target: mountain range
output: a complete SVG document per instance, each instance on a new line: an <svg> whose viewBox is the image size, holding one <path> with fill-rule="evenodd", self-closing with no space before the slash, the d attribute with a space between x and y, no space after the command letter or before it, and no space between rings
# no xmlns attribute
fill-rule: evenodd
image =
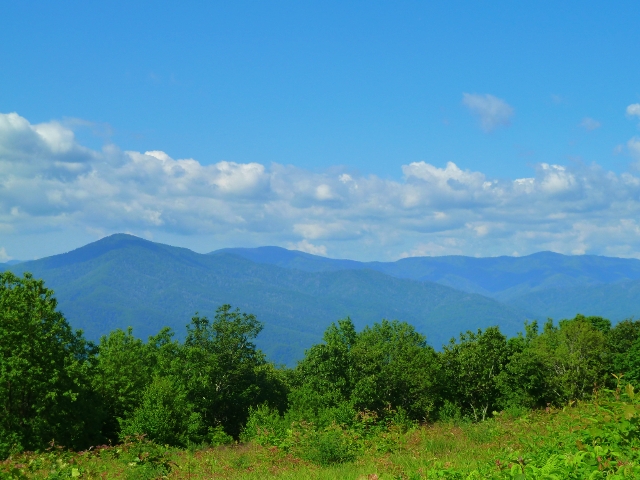
<svg viewBox="0 0 640 480"><path fill-rule="evenodd" d="M217 307L226 303L256 315L266 326L256 342L273 361L292 365L311 344L321 341L322 333L331 322L350 315L358 329L384 318L404 320L414 325L437 348L462 331L499 325L503 332L512 335L521 330L525 319L567 318L579 313L604 316L614 321L640 314L640 260L592 256L568 256L547 252L521 257L474 258L461 256L413 257L391 262L361 262L328 258L276 247L232 248L201 254L182 248L156 243L126 234L116 234L67 253L12 265L0 264L0 270L10 270L18 274L28 271L55 290L61 310L74 327L83 329L87 337L95 340L112 329L132 326L136 335L144 338L169 325L179 337L185 334L185 326L195 312L212 318Z"/></svg>
<svg viewBox="0 0 640 480"><path fill-rule="evenodd" d="M541 252L522 257L511 257L507 256L479 258L462 256L411 257L392 262L366 262L332 259L277 247L259 247L255 248L231 248L214 251L212 255L224 253L237 255L252 261L311 272L353 269L366 269L378 271L394 277L434 282L472 293L477 293L503 301L508 301L535 292L551 289L559 289L601 285L640 279L640 260L636 259L604 257L592 255L570 256L549 252Z"/></svg>

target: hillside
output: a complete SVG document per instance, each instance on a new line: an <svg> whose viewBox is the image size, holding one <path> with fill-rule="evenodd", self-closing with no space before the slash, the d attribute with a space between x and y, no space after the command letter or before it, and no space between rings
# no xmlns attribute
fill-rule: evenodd
<svg viewBox="0 0 640 480"><path fill-rule="evenodd" d="M311 272L258 263L223 252L213 255L198 254L189 250L151 242L119 233L71 252L9 267L15 274L28 271L41 278L55 291L62 311L76 328L82 328L89 338L95 339L112 329L132 326L137 335L143 337L156 333L162 326L170 326L181 336L190 318L196 311L211 317L219 305L226 303L255 314L266 325L257 342L274 361L291 364L312 344L321 340L322 333L331 322L349 315L358 328L384 318L396 318L412 323L436 348L461 331L499 324L506 333L514 334L527 316L524 312L480 295L462 292L436 283L397 278L369 269Z"/></svg>
<svg viewBox="0 0 640 480"><path fill-rule="evenodd" d="M4 268L18 264L23 262L20 260L12 260L2 263L0 263L0 270Z"/></svg>
<svg viewBox="0 0 640 480"><path fill-rule="evenodd" d="M334 259L273 247L261 247L253 249L228 249L217 251L210 254L230 253L256 262L307 271L337 271L345 269L371 269L399 278L434 282L471 293L478 293L506 303L528 312L539 318L551 317L556 319L573 316L578 312L588 313L603 312L614 321L640 314L640 295L634 294L634 281L640 281L640 260L634 259L603 257L592 255L570 256L549 252L542 252L522 257L501 257L479 258L459 256L424 257L411 257L392 262L361 262Z"/></svg>
<svg viewBox="0 0 640 480"><path fill-rule="evenodd" d="M529 311L545 312L546 316L556 319L572 317L578 312L588 315L596 315L615 320L619 320L632 317L636 319L640 318L640 280L627 280L610 284L550 289L532 292L518 297L508 303L516 308L526 307Z"/></svg>

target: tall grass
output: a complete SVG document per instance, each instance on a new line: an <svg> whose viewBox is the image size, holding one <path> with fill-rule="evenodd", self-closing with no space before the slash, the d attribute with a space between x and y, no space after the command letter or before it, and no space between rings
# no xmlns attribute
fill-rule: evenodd
<svg viewBox="0 0 640 480"><path fill-rule="evenodd" d="M120 478L131 479L164 478L187 479L326 479L527 479L640 478L640 404L632 388L628 387L588 402L573 403L564 408L528 412L522 415L503 413L481 423L455 420L400 429L392 425L368 437L337 425L313 433L309 430L290 433L296 439L285 446L261 445L254 442L215 447L197 446L183 450L159 446L140 438L130 439L122 445L101 447L82 452L72 453L56 447L38 454L28 453L13 456L0 464L0 479L51 478Z"/></svg>

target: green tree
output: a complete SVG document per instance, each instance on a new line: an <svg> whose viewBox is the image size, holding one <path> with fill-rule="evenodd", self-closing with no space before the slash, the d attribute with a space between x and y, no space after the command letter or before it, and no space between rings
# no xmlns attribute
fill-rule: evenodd
<svg viewBox="0 0 640 480"><path fill-rule="evenodd" d="M350 402L350 398L353 387L354 365L351 351L356 342L357 336L353 322L347 317L329 325L323 336L324 343L315 345L305 352L305 357L299 362L294 373L293 389L290 395L290 403L293 409L307 420L317 420L323 410L333 409Z"/></svg>
<svg viewBox="0 0 640 480"><path fill-rule="evenodd" d="M254 315L241 312L237 309L233 310L230 305L224 305L218 308L212 323L205 317L194 317L188 329L188 334L184 344L185 368L182 375L189 383L187 389L197 411L201 413L209 426L222 425L230 435L237 438L248 416L249 407L267 402L274 406L282 407L286 393L275 370L267 367L267 363L264 355L253 342L263 327Z"/></svg>
<svg viewBox="0 0 640 480"><path fill-rule="evenodd" d="M573 319L569 320L561 320L556 327L550 319L545 325L543 333L534 340L531 347L533 352L541 361L544 367L547 387L550 396L549 401L556 403L563 403L569 400L588 398L596 388L604 386L611 376L611 359L606 334L598 326L603 324L599 322L595 324L589 318L579 315Z"/></svg>
<svg viewBox="0 0 640 480"><path fill-rule="evenodd" d="M283 410L287 393L279 371L267 363L263 353L257 349L253 341L262 329L262 325L253 315L234 310L228 305L223 305L217 310L213 321L195 314L187 328L187 336L183 344L172 340L172 332L166 330L149 340L150 355L155 355L154 381L146 390L139 407L132 412L124 422L123 434L144 433L155 439L163 438L170 443L176 443L213 441L211 435L219 436L221 427L230 435L238 437L247 419L250 407L265 403ZM178 404L181 411L172 414ZM179 404L173 400L180 398Z"/></svg>
<svg viewBox="0 0 640 480"><path fill-rule="evenodd" d="M636 339L624 356L618 360L619 372L623 372L625 380L630 382L640 387L640 339Z"/></svg>
<svg viewBox="0 0 640 480"><path fill-rule="evenodd" d="M628 319L616 324L607 334L607 339L608 349L611 353L612 361L611 373L621 373L625 375L625 379L640 385L640 321L635 321Z"/></svg>
<svg viewBox="0 0 640 480"><path fill-rule="evenodd" d="M351 352L354 373L352 381L353 387L351 399L355 407L360 410L366 409L382 413L385 409L404 410L411 419L424 420L431 418L439 399L440 377L440 369L437 354L426 342L426 338L405 322L383 320L367 328L358 334L356 343Z"/></svg>
<svg viewBox="0 0 640 480"><path fill-rule="evenodd" d="M125 331L118 329L101 338L98 348L99 352L97 366L93 381L94 388L101 396L106 409L107 415L103 432L107 438L114 440L118 438L119 423L117 419L124 419L134 411L141 403L144 391L152 380L156 357L152 344L146 344L141 340L133 336L132 328Z"/></svg>
<svg viewBox="0 0 640 480"><path fill-rule="evenodd" d="M81 448L99 440L101 417L100 404L92 393L90 380L95 368L95 346L84 339L81 331L73 331L64 317L57 309L57 303L53 291L45 287L43 280L37 280L26 272L21 279L9 272L0 273L0 456L6 456L11 449L42 449L51 441L73 448Z"/></svg>
<svg viewBox="0 0 640 480"><path fill-rule="evenodd" d="M201 416L193 410L193 404L188 401L187 394L181 386L176 384L171 377L155 377L151 382L141 393L141 401L135 410L125 419L121 419L121 434L122 439L142 434L157 443L181 446L186 446L191 443L200 443L207 440L206 435L206 427Z"/></svg>
<svg viewBox="0 0 640 480"><path fill-rule="evenodd" d="M459 406L464 413L471 414L476 421L485 419L487 415L500 405L501 391L499 377L509 358L509 350L506 337L500 332L498 327L489 327L485 331L479 330L475 333L470 331L460 335L459 341L453 339L444 348L441 356L442 360L445 386L447 392L446 396L448 401Z"/></svg>
<svg viewBox="0 0 640 480"><path fill-rule="evenodd" d="M525 335L519 334L515 337L509 339L507 343L508 349L508 359L502 371L498 377L501 392L499 404L501 409L513 407L530 408L543 407L550 401L551 396L547 388L547 381L545 365L542 359L532 347L533 342L539 336L537 320L530 323L525 322Z"/></svg>
<svg viewBox="0 0 640 480"><path fill-rule="evenodd" d="M323 344L316 345L307 351L305 357L296 368L294 386L291 396L291 407L304 419L322 423L322 420L348 421L348 415L360 411L369 410L382 416L391 410L402 409L411 419L422 420L431 416L437 402L439 383L439 367L436 353L426 342L425 337L417 333L413 327L404 322L383 320L357 334L351 320L347 317L329 326L325 332Z"/></svg>

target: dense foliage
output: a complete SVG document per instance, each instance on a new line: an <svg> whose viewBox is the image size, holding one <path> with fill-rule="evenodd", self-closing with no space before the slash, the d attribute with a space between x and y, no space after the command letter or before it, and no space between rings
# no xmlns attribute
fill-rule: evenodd
<svg viewBox="0 0 640 480"><path fill-rule="evenodd" d="M99 440L102 418L100 409L96 407L96 393L89 387L97 365L97 351L94 345L85 341L80 332L73 332L60 312L56 310L57 304L52 292L45 288L42 280L35 280L28 273L21 279L10 273L0 274L0 457L5 456L10 450L33 449L41 448L52 440L74 448L83 447Z"/></svg>
<svg viewBox="0 0 640 480"><path fill-rule="evenodd" d="M617 388L622 377L631 386L640 382L640 321L625 320L613 326L606 318L578 316L555 324L550 320L540 328L536 322L525 324L523 333L509 339L496 327L464 333L437 351L412 326L404 322L383 320L358 332L349 317L334 323L325 332L323 342L310 348L294 370L270 364L253 343L263 326L256 317L223 304L212 319L195 314L182 342L167 328L143 342L131 331L114 330L96 345L85 341L81 332L74 332L59 311L52 291L26 273L21 279L8 272L0 275L0 454L1 458L23 450L44 450L53 442L76 450L99 444L125 442L142 435L158 444L181 447L206 444L217 445L238 439L288 449L305 444L306 459L321 464L339 463L358 457L362 439L376 438L377 448L384 448L385 440L412 428L416 424L440 420L482 422L502 412L520 412L530 409L546 409L592 398L596 393Z"/></svg>
<svg viewBox="0 0 640 480"><path fill-rule="evenodd" d="M81 478L85 479L124 478L134 480L165 478L262 480L266 478L330 480L354 479L363 480L524 480L640 479L640 397L629 384L612 391L601 391L589 401L578 401L567 407L528 411L518 415L503 412L482 422L460 421L445 421L402 428L399 424L363 429L368 421L364 418L351 427L337 426L319 430L309 424L299 423L291 425L281 446L274 446L268 442L270 434L264 431L249 444L182 449L153 443L139 436L113 446L102 445L90 450L75 452L62 449L50 449L44 452L15 454L0 463L0 480Z"/></svg>

